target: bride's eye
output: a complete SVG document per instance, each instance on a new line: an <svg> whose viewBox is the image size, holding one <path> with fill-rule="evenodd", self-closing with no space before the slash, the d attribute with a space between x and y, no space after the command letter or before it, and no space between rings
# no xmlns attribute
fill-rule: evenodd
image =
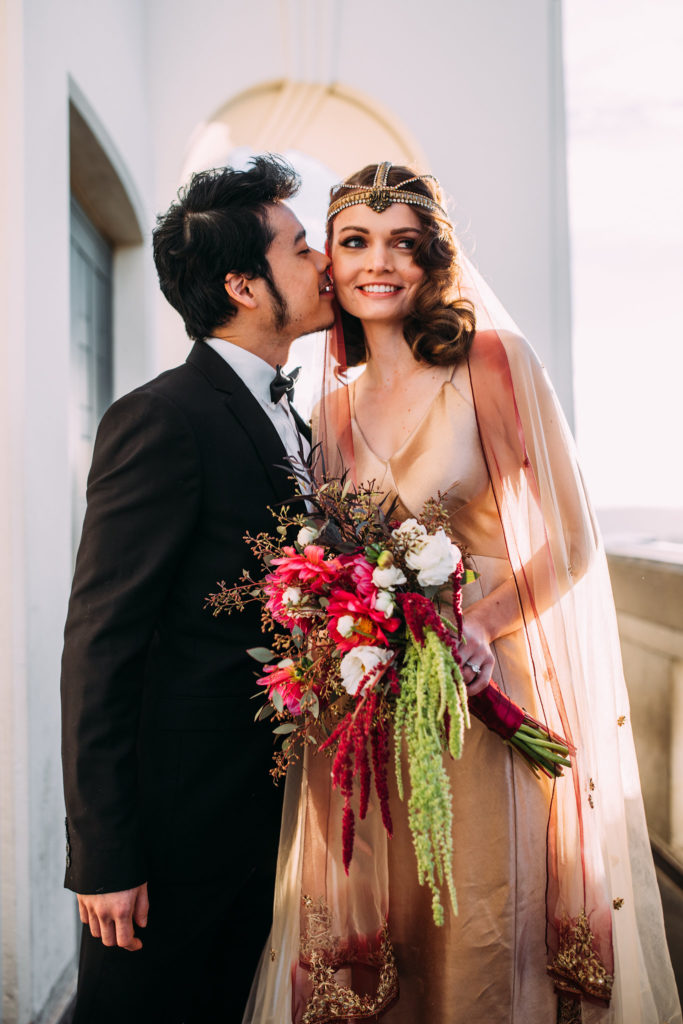
<svg viewBox="0 0 683 1024"><path fill-rule="evenodd" d="M346 238L338 243L342 246L348 248L359 248L365 246L365 240L360 236L352 236L347 238Z"/></svg>
<svg viewBox="0 0 683 1024"><path fill-rule="evenodd" d="M406 237L401 239L397 242L397 247L404 248L410 250L414 249L415 245L415 239Z"/></svg>

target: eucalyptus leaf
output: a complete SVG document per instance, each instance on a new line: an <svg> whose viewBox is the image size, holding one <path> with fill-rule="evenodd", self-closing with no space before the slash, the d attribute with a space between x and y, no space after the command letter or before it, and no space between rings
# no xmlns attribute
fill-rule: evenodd
<svg viewBox="0 0 683 1024"><path fill-rule="evenodd" d="M310 690L304 693L300 701L300 706L302 711L307 711L316 718L319 716L320 710L319 700L314 691Z"/></svg>
<svg viewBox="0 0 683 1024"><path fill-rule="evenodd" d="M274 728L273 733L276 735L287 735L291 733L296 730L297 726L296 723L283 723Z"/></svg>
<svg viewBox="0 0 683 1024"><path fill-rule="evenodd" d="M272 704L279 713L282 713L284 710L284 704L282 695L277 689L273 689L270 695L270 700Z"/></svg>
<svg viewBox="0 0 683 1024"><path fill-rule="evenodd" d="M246 653L255 660L263 664L266 664L270 662L275 658L275 654L270 650L263 647L248 648Z"/></svg>
<svg viewBox="0 0 683 1024"><path fill-rule="evenodd" d="M266 720L273 715L275 710L271 703L267 703L260 707L255 716L254 719L255 722L262 721Z"/></svg>

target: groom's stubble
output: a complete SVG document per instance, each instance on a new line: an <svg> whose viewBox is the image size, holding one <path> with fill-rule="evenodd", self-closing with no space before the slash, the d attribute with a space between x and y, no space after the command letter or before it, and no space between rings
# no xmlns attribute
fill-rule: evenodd
<svg viewBox="0 0 683 1024"><path fill-rule="evenodd" d="M332 328L334 321L334 317L331 311L321 311L320 322L305 328L297 333L290 308L285 297L271 278L264 278L270 297L272 320L272 326L275 333L280 334L291 334L291 341Z"/></svg>

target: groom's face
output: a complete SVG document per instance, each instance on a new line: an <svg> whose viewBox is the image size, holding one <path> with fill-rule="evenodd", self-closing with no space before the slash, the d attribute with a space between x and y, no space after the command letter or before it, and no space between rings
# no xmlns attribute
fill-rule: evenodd
<svg viewBox="0 0 683 1024"><path fill-rule="evenodd" d="M326 255L308 246L304 229L292 211L285 205L278 203L269 208L267 216L274 238L266 253L272 276L272 284L268 288L272 317L272 326L278 333L292 339L332 326L334 318L332 307L333 291L326 272L330 262Z"/></svg>

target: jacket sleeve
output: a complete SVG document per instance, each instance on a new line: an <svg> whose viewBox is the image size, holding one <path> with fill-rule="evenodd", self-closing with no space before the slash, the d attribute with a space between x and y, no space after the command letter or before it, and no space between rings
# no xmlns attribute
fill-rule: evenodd
<svg viewBox="0 0 683 1024"><path fill-rule="evenodd" d="M137 735L142 704L145 664L159 613L194 526L198 512L201 470L195 438L184 413L163 395L148 389L125 396L107 411L98 430L87 490L87 507L66 624L62 669L62 750L67 821L67 865L65 886L81 893L117 891L136 886L147 879L138 818Z"/></svg>

